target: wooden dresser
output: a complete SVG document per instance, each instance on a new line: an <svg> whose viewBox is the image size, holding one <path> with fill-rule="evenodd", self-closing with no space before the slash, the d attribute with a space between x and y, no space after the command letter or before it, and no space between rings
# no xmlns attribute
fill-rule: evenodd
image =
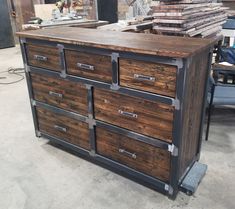
<svg viewBox="0 0 235 209"><path fill-rule="evenodd" d="M22 32L18 34L20 38L36 134L74 150L93 162L96 162L112 170L159 191L172 198L176 197L181 182L194 163L199 160L202 134L202 123L204 112L206 86L209 70L213 40L182 38L152 35L101 31L93 29L69 28L61 28Z"/></svg>

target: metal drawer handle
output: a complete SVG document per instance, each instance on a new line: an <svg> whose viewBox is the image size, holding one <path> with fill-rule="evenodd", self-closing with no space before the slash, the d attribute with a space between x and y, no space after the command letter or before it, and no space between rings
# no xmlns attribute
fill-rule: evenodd
<svg viewBox="0 0 235 209"><path fill-rule="evenodd" d="M34 59L40 61L47 61L49 59L47 57L40 55L34 55Z"/></svg>
<svg viewBox="0 0 235 209"><path fill-rule="evenodd" d="M67 128L59 126L60 125L54 125L54 128L59 131L65 132L66 133L67 132Z"/></svg>
<svg viewBox="0 0 235 209"><path fill-rule="evenodd" d="M94 66L89 65L81 63L77 63L77 67L81 68L82 69L87 70L94 71L95 67L94 69Z"/></svg>
<svg viewBox="0 0 235 209"><path fill-rule="evenodd" d="M137 157L135 153L133 153L129 152L124 149L121 149L120 147L119 152L120 153L121 153L130 157L134 159L138 158Z"/></svg>
<svg viewBox="0 0 235 209"><path fill-rule="evenodd" d="M141 81L148 81L155 82L156 78L155 80L155 77L147 76L138 74L134 74L134 78Z"/></svg>
<svg viewBox="0 0 235 209"><path fill-rule="evenodd" d="M118 113L124 116L135 118L138 118L138 115L134 113L122 111L122 110L117 111L120 112Z"/></svg>
<svg viewBox="0 0 235 209"><path fill-rule="evenodd" d="M49 95L52 96L56 97L63 98L63 95L62 94L51 91L49 91Z"/></svg>

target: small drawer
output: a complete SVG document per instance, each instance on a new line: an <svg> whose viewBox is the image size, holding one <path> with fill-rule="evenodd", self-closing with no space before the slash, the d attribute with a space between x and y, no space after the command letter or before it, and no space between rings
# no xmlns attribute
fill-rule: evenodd
<svg viewBox="0 0 235 209"><path fill-rule="evenodd" d="M173 115L174 109L171 105L145 100L141 98L134 97L126 95L111 91L95 88L94 89L94 102L95 118L102 121L122 127L145 135L163 140L163 141L172 142Z"/></svg>
<svg viewBox="0 0 235 209"><path fill-rule="evenodd" d="M52 77L44 74L31 73L32 84L34 97L35 100L49 104L66 110L71 111L87 116L88 112L87 91L86 87L82 84L61 79Z"/></svg>
<svg viewBox="0 0 235 209"><path fill-rule="evenodd" d="M56 47L46 46L31 44L26 44L26 49L27 53L28 63L30 66L38 67L47 69L60 72L61 71L60 60L59 52L57 48Z"/></svg>
<svg viewBox="0 0 235 209"><path fill-rule="evenodd" d="M86 149L90 150L89 133L88 124L59 114L56 114L50 111L40 107L36 108L37 113L39 128L40 132L56 137L57 137L62 140L64 140L70 143Z"/></svg>
<svg viewBox="0 0 235 209"><path fill-rule="evenodd" d="M114 133L100 127L96 127L96 136L97 150L98 154L102 155L106 157L121 163L146 174L167 182L169 181L170 159L170 155L168 151L152 146L125 136Z"/></svg>
<svg viewBox="0 0 235 209"><path fill-rule="evenodd" d="M174 98L176 94L176 79L177 67L173 66L142 61L127 59L120 58L119 62L120 70L120 85L126 87L135 88L133 89L141 90L166 96L172 97Z"/></svg>
<svg viewBox="0 0 235 209"><path fill-rule="evenodd" d="M82 77L96 80L101 81L108 83L112 83L112 69L111 58L108 56L99 55L70 50L65 50L66 61L67 65L67 70L68 74L74 75Z"/></svg>

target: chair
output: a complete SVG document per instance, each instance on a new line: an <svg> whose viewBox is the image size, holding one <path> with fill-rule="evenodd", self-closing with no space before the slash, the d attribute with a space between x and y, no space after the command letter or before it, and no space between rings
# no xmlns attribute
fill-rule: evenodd
<svg viewBox="0 0 235 209"><path fill-rule="evenodd" d="M213 75L209 78L210 88L208 94L207 101L209 105L208 110L208 116L206 134L206 141L208 140L210 124L211 116L214 106L223 105L235 105L235 68L233 67L223 67L219 65L215 65L217 66L213 69Z"/></svg>

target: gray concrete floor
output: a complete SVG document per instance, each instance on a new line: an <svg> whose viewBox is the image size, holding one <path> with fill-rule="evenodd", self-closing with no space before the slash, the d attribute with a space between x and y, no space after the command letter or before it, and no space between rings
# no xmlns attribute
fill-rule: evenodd
<svg viewBox="0 0 235 209"><path fill-rule="evenodd" d="M47 140L35 138L28 96L25 80L19 83L11 85L0 85L0 209L79 209L139 209L176 208L199 209L203 208L224 209L222 208L231 209L235 208L235 181L235 113L234 109L227 110L223 109L217 110L213 116L209 141L203 143L202 149L201 162L208 165L208 171L195 194L190 197L180 192L175 201L171 201L166 197L158 193L118 175L53 146ZM11 48L9 49L0 50L0 71L4 71L9 67L22 67L21 55L19 48ZM10 79L16 79L12 75Z"/></svg>

